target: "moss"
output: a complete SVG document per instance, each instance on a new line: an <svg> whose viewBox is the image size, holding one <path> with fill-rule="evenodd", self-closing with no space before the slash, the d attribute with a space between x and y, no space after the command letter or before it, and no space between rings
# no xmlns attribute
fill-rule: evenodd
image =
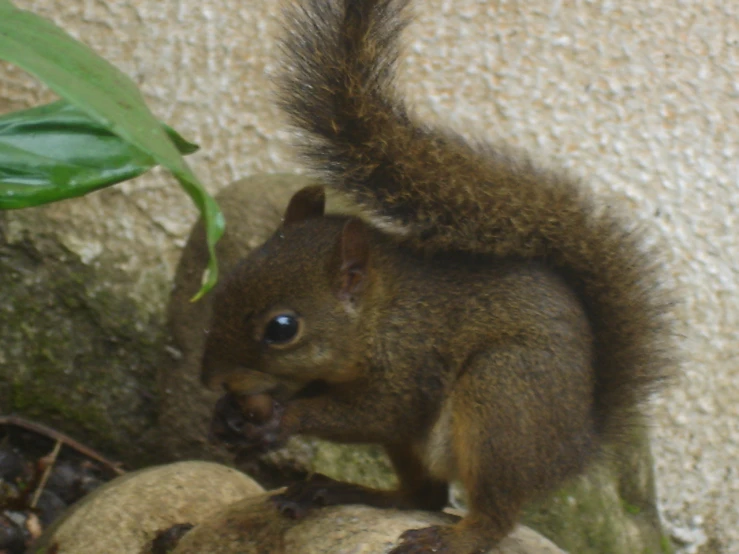
<svg viewBox="0 0 739 554"><path fill-rule="evenodd" d="M76 403L57 397L48 389L31 386L27 383L14 383L10 404L14 412L23 414L27 417L40 420L52 420L63 422L67 425L71 424L97 437L96 444L97 448L108 450L116 450L115 440L109 440L117 434L97 405L86 403Z"/></svg>
<svg viewBox="0 0 739 554"><path fill-rule="evenodd" d="M546 500L534 504L527 508L524 522L567 551L582 554L615 554L659 552L661 532L658 522L646 518L642 509L620 497L618 479L613 467L606 464L593 466L587 475L576 479ZM641 494L648 496L648 491Z"/></svg>
<svg viewBox="0 0 739 554"><path fill-rule="evenodd" d="M637 516L641 514L642 510L637 506L630 504L626 501L622 501L622 507L625 512L631 515Z"/></svg>
<svg viewBox="0 0 739 554"><path fill-rule="evenodd" d="M663 534L660 539L660 552L663 554L673 554L675 550L670 538L666 535Z"/></svg>
<svg viewBox="0 0 739 554"><path fill-rule="evenodd" d="M315 440L315 452L312 462L314 470L336 479L373 487L388 489L394 488L397 484L397 479L394 471L383 449L379 447L366 445L343 445Z"/></svg>
<svg viewBox="0 0 739 554"><path fill-rule="evenodd" d="M150 298L145 304L133 298L121 275L106 264L96 267L86 265L49 236L31 235L10 245L3 235L3 222L0 218L0 328L5 329L0 339L0 404L7 410L44 422L134 465L142 463L144 451L139 445L143 433L152 426L156 418L154 399L156 366L165 340L161 310L157 319ZM166 299L162 297L158 302L163 306Z"/></svg>

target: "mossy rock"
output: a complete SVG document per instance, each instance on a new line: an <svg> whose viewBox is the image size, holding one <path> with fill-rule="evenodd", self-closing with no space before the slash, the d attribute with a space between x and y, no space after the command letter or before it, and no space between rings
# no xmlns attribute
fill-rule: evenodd
<svg viewBox="0 0 739 554"><path fill-rule="evenodd" d="M52 206L0 213L0 366L0 412L11 412L49 424L128 462L139 465L145 461L147 451L139 439L156 421L156 366L167 340L162 317L168 290L166 271L150 261L155 258L143 216L122 195L101 192L95 200L80 199ZM137 230L138 236L123 241L120 225Z"/></svg>
<svg viewBox="0 0 739 554"><path fill-rule="evenodd" d="M634 430L632 442L626 451L608 452L603 461L591 467L588 472L545 499L528 507L523 521L569 552L600 554L671 554L672 550L669 541L662 531L656 504L653 465L646 430Z"/></svg>

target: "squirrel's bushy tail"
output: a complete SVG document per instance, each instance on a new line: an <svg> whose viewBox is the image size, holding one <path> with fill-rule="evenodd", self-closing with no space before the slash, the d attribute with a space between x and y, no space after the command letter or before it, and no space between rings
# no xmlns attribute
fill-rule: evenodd
<svg viewBox="0 0 739 554"><path fill-rule="evenodd" d="M605 436L619 435L632 414L666 376L670 361L667 350L668 310L654 273L654 259L641 249L638 237L614 216L598 211L580 185L566 176L537 168L527 158L493 146L471 145L452 133L415 122L393 88L394 71L399 52L399 37L407 22L407 0L301 0L287 13L288 25L282 45L287 63L280 80L280 105L303 134L303 152L327 184L350 195L364 209L406 231L409 242L423 250L456 250L488 255L541 258L563 272L577 290L588 310L596 339L595 417L598 431Z"/></svg>

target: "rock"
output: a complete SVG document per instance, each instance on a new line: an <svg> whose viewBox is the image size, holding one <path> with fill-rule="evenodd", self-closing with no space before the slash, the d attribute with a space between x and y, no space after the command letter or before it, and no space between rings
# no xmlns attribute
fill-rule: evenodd
<svg viewBox="0 0 739 554"><path fill-rule="evenodd" d="M76 504L48 529L30 550L35 554L140 554L159 532L179 523L199 524L215 511L251 495L258 495L263 489L247 476L231 468L208 462L182 462L146 469L124 475L99 488Z"/></svg>
<svg viewBox="0 0 739 554"><path fill-rule="evenodd" d="M185 534L171 554L311 554L345 552L369 554L386 552L404 530L436 524L452 523L459 518L448 514L414 511L383 510L361 506L344 506L315 510L304 519L296 521L279 514L268 498L275 492L267 493L249 477L228 467L208 462L180 462L127 474L101 487L76 504L39 538L29 551L38 554L149 554L153 540L163 531L182 524L192 524L195 528ZM563 552L531 529L520 527L490 554L555 554Z"/></svg>
<svg viewBox="0 0 739 554"><path fill-rule="evenodd" d="M635 430L631 447L622 452L610 452L604 461L591 467L588 472L541 502L528 507L524 522L549 538L561 547L571 552L601 554L652 553L671 553L666 536L662 532L661 525L656 503L653 466L647 432Z"/></svg>
<svg viewBox="0 0 739 554"><path fill-rule="evenodd" d="M392 547L400 534L409 529L454 522L456 518L448 514L408 511L383 510L361 506L342 506L316 510L303 519L296 521L280 515L268 499L271 493L247 498L227 507L200 524L184 536L172 554L332 554L341 553L364 554L384 554ZM562 550L530 529L520 527L488 554L562 554Z"/></svg>
<svg viewBox="0 0 739 554"><path fill-rule="evenodd" d="M139 207L117 189L107 189L82 198L37 208L0 212L0 292L0 412L12 412L46 423L130 464L144 464L153 454L140 440L144 431L156 424L156 366L167 342L163 316L169 284L165 258L172 244Z"/></svg>

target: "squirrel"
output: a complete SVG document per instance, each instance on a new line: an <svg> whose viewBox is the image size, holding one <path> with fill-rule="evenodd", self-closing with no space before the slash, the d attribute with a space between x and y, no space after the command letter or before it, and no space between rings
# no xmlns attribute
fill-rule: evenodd
<svg viewBox="0 0 739 554"><path fill-rule="evenodd" d="M355 503L391 508L441 510L448 502L448 482L457 479L468 493L469 512L457 524L406 531L391 554L431 553L469 554L493 547L513 529L525 503L559 487L643 421L644 404L670 375L670 302L659 278L659 264L632 223L594 200L582 183L564 173L543 168L512 148L466 141L450 130L418 122L393 86L402 32L410 20L408 0L302 0L288 9L281 47L286 62L278 81L278 102L299 132L299 150L324 184L302 189L291 198L280 227L263 245L251 252L216 289L203 359L202 380L208 387L227 389L214 414L212 433L243 453L262 453L297 433L345 443L375 443L384 446L400 480L396 491L378 490L314 476L273 498L284 515L298 518L314 506ZM326 214L324 186L349 198L361 215Z"/></svg>

